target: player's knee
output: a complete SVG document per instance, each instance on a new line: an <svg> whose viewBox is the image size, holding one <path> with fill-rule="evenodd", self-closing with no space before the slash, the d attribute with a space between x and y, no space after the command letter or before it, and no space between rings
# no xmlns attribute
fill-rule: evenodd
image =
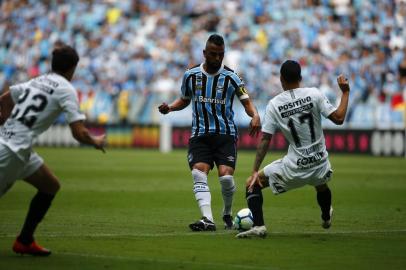
<svg viewBox="0 0 406 270"><path fill-rule="evenodd" d="M221 165L223 166L219 166L218 171L219 178L220 177L228 175L232 176L234 173L234 169L232 167Z"/></svg>
<svg viewBox="0 0 406 270"><path fill-rule="evenodd" d="M49 185L47 189L48 189L48 193L55 195L59 190L60 190L61 186L60 182L56 179L54 179Z"/></svg>
<svg viewBox="0 0 406 270"><path fill-rule="evenodd" d="M56 177L48 177L50 178L46 178L46 179L43 183L43 184L38 187L38 190L45 193L54 195L60 190L61 186L60 182L59 181Z"/></svg>
<svg viewBox="0 0 406 270"><path fill-rule="evenodd" d="M236 189L234 179L235 178L231 175L224 175L220 177L219 176L219 180L222 188L222 192L225 193L229 193L231 196L234 192L235 194Z"/></svg>
<svg viewBox="0 0 406 270"><path fill-rule="evenodd" d="M203 172L197 169L193 169L191 172L192 174L194 185L193 184L193 189L194 193L203 192L208 192L209 190L209 188L207 182L207 175Z"/></svg>
<svg viewBox="0 0 406 270"><path fill-rule="evenodd" d="M246 198L248 199L251 195L255 194L259 195L257 194L262 194L261 189L262 191L262 187L257 183L255 184L253 185L255 186L253 186L251 191L249 191L249 187L247 185L246 190Z"/></svg>
<svg viewBox="0 0 406 270"><path fill-rule="evenodd" d="M203 182L207 183L207 174L202 171L198 169L193 169L191 172L193 179L194 183L199 182Z"/></svg>

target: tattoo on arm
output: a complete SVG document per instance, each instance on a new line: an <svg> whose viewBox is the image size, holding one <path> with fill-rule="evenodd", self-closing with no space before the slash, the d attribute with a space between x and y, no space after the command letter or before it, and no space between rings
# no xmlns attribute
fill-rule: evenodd
<svg viewBox="0 0 406 270"><path fill-rule="evenodd" d="M253 170L258 171L265 156L268 150L270 141L272 136L273 135L269 134L264 133L264 134L259 144L258 144L255 161Z"/></svg>

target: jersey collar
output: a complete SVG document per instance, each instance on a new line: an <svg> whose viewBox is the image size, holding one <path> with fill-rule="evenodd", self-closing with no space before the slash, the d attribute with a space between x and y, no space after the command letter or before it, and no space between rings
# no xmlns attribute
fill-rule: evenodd
<svg viewBox="0 0 406 270"><path fill-rule="evenodd" d="M204 63L201 63L200 68L203 74L205 74L207 76L215 76L219 74L223 71L224 67L224 66L223 62L221 66L219 69L216 73L212 74L207 73L204 69L203 66Z"/></svg>

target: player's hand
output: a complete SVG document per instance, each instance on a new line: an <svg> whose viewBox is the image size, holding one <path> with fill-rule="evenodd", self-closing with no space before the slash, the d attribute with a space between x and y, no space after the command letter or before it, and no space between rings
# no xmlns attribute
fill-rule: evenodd
<svg viewBox="0 0 406 270"><path fill-rule="evenodd" d="M258 135L261 129L261 125L260 118L258 115L253 115L255 116L251 119L249 127L249 134L251 137L255 136L259 136Z"/></svg>
<svg viewBox="0 0 406 270"><path fill-rule="evenodd" d="M342 74L340 74L337 78L337 82L340 88L343 93L346 92L350 91L349 82L347 78Z"/></svg>
<svg viewBox="0 0 406 270"><path fill-rule="evenodd" d="M255 170L249 178L248 178L247 182L248 192L252 192L254 187L256 183L257 184L262 188L263 186L258 175L258 172L256 171Z"/></svg>
<svg viewBox="0 0 406 270"><path fill-rule="evenodd" d="M104 134L102 135L96 136L93 138L95 143L94 146L96 149L100 150L104 153L105 153L105 149L104 148L106 144L106 135Z"/></svg>
<svg viewBox="0 0 406 270"><path fill-rule="evenodd" d="M162 103L158 108L160 113L165 114L166 114L170 112L170 108L168 104L164 103Z"/></svg>

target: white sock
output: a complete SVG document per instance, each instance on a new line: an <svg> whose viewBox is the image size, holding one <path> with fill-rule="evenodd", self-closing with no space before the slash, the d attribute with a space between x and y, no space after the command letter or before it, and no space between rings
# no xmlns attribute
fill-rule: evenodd
<svg viewBox="0 0 406 270"><path fill-rule="evenodd" d="M192 171L192 175L194 183L193 189L195 196L197 202L201 211L202 216L203 216L212 221L213 221L213 217L211 207L211 196L209 188L207 184L207 175L203 172L197 169L193 169Z"/></svg>
<svg viewBox="0 0 406 270"><path fill-rule="evenodd" d="M224 202L223 215L231 215L232 211L232 208L233 196L236 190L234 179L232 175L226 175L219 177L219 179L221 186L223 201Z"/></svg>

